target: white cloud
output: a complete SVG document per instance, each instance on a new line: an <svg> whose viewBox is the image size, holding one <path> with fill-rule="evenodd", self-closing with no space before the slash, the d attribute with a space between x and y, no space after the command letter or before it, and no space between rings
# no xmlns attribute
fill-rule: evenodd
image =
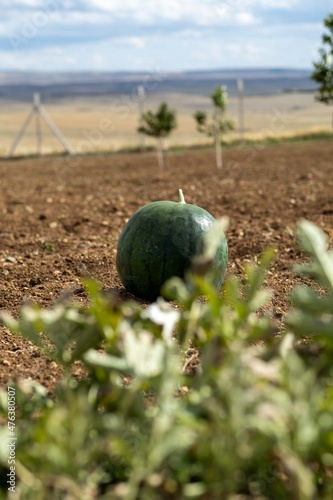
<svg viewBox="0 0 333 500"><path fill-rule="evenodd" d="M146 42L143 38L134 36L132 37L119 37L114 40L114 44L121 46L130 47L140 49L144 48L146 44Z"/></svg>
<svg viewBox="0 0 333 500"><path fill-rule="evenodd" d="M156 61L167 70L180 69L246 66L290 66L311 65L311 57L320 45L323 19L332 4L333 0L306 0L149 0L144 2L136 0L1 0L0 36L0 68L68 69L141 69L147 67L147 61ZM24 37L27 32L34 33L26 37L16 51L10 50L9 32ZM27 28L27 23L39 25L38 29ZM44 19L40 14L44 12Z"/></svg>
<svg viewBox="0 0 333 500"><path fill-rule="evenodd" d="M182 22L187 24L192 23L198 25L214 25L224 23L248 24L255 22L255 16L250 12L245 11L241 8L237 9L230 6L228 3L237 0L208 0L204 1L200 0L158 0L147 0L143 3L137 0L87 0L86 5L90 10L99 9L109 14L115 18L126 18L127 21L148 24L152 24L158 22Z"/></svg>
<svg viewBox="0 0 333 500"><path fill-rule="evenodd" d="M29 7L27 8L34 7L40 7L41 5L41 1L39 0L19 0L21 1L13 0L2 0L2 2L1 2L3 6L9 6L10 8L23 7Z"/></svg>
<svg viewBox="0 0 333 500"><path fill-rule="evenodd" d="M238 0L239 5L241 8L241 3L247 7L251 7L251 9L255 9L261 7L268 10L273 8L276 9L283 9L290 10L294 9L298 6L305 6L306 2L310 3L313 0L303 0L303 2L300 0Z"/></svg>
<svg viewBox="0 0 333 500"><path fill-rule="evenodd" d="M198 29L187 29L181 30L175 33L174 36L175 38L184 39L200 39L204 37L204 35L201 30L197 28Z"/></svg>
<svg viewBox="0 0 333 500"><path fill-rule="evenodd" d="M296 0L260 0L254 3L258 4L265 8L270 8L291 9L296 5L297 5L298 1Z"/></svg>
<svg viewBox="0 0 333 500"><path fill-rule="evenodd" d="M74 26L75 28L81 26L84 34L84 26L94 26L98 37L98 26L108 26L114 37L121 31L138 30L147 27L152 30L165 29L173 33L178 29L215 26L246 26L260 22L250 10L231 8L223 2L231 2L237 0L159 0L146 0L144 6L137 0L91 0L72 2L68 0L49 0L45 3L38 0L24 0L18 1L0 0L6 2L6 24L7 30L20 34L27 24L39 24L41 19L47 19L44 23L53 28L51 34L57 29L61 39L62 33L60 27ZM133 32L133 36L137 36L139 32Z"/></svg>

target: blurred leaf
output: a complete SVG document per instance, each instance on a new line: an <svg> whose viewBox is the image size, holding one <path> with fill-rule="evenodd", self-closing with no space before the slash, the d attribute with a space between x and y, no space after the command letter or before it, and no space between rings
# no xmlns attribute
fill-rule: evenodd
<svg viewBox="0 0 333 500"><path fill-rule="evenodd" d="M173 308L160 297L156 302L150 305L147 309L142 312L142 317L150 319L154 323L158 325L162 326L162 335L165 342L169 344L172 342L172 335L175 328L178 322L180 317L180 313Z"/></svg>
<svg viewBox="0 0 333 500"><path fill-rule="evenodd" d="M125 359L118 358L114 356L108 354L100 353L96 351L91 349L84 354L83 359L89 367L98 368L109 371L111 370L115 370L119 371L124 372L128 369L128 365Z"/></svg>
<svg viewBox="0 0 333 500"><path fill-rule="evenodd" d="M158 340L155 340L149 332L142 331L137 334L130 330L127 330L124 334L123 340L124 356L128 367L132 372L134 377L138 377L140 379L145 378L154 377L162 373L164 369L166 350L164 343Z"/></svg>

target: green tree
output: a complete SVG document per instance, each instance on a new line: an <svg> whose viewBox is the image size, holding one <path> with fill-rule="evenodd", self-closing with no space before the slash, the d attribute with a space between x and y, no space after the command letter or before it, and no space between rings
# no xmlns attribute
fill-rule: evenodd
<svg viewBox="0 0 333 500"><path fill-rule="evenodd" d="M333 59L332 61L333 53L333 14L329 14L324 20L324 25L327 31L322 36L323 47L319 49L320 59L316 62L314 62L314 70L312 74L312 79L319 84L318 92L315 98L320 102L329 105L333 104ZM332 128L333 126L333 114L332 116Z"/></svg>
<svg viewBox="0 0 333 500"><path fill-rule="evenodd" d="M196 122L198 132L204 133L210 137L214 137L216 150L216 164L218 169L222 168L222 157L221 136L226 132L234 129L234 123L229 119L225 115L228 102L227 86L220 86L215 88L211 98L214 109L212 119L213 120L209 121L207 113L202 111L198 111L193 115Z"/></svg>
<svg viewBox="0 0 333 500"><path fill-rule="evenodd" d="M163 143L164 139L170 135L177 125L176 116L176 112L170 109L167 104L163 102L155 113L151 111L144 112L141 118L142 124L138 127L138 132L153 137L157 139L157 146L158 164L162 169L164 166L164 152Z"/></svg>

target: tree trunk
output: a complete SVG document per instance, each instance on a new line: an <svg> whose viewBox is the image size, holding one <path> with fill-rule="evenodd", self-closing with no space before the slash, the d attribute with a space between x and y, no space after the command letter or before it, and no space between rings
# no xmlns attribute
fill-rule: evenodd
<svg viewBox="0 0 333 500"><path fill-rule="evenodd" d="M161 138L159 138L157 144L157 149L158 165L161 170L165 169L164 168L164 158L163 143L163 139Z"/></svg>
<svg viewBox="0 0 333 500"><path fill-rule="evenodd" d="M215 114L215 121L214 125L215 131L215 139L216 159L216 164L218 170L222 169L222 152L221 139L219 127L218 112L217 108Z"/></svg>

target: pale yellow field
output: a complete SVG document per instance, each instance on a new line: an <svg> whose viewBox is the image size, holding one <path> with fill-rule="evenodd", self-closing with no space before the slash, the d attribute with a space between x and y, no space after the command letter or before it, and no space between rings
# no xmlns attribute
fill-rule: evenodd
<svg viewBox="0 0 333 500"><path fill-rule="evenodd" d="M56 103L45 103L45 110L65 136L75 151L80 154L90 151L109 150L118 150L125 147L138 147L141 140L136 131L138 125L139 115L137 103L132 99L124 97L122 102L109 98L92 98L60 101ZM307 131L331 130L331 108L317 102L312 94L291 93L272 96L258 96L246 97L244 101L245 121L245 138L260 138L268 136L284 136ZM210 111L211 107L209 99L201 96L180 94L157 94L147 97L146 109L154 109L164 100L178 112L178 127L168 140L168 145L190 145L210 142L207 138L196 131L193 112L200 109ZM0 156L7 155L8 151L31 108L30 104L15 102L1 101L0 136ZM36 150L35 123L32 122L24 138L17 149L16 154L32 153ZM62 147L45 124L43 128L43 153L62 151ZM227 135L226 139L238 138L238 98L230 97L228 113L235 122L236 130ZM154 144L154 140L145 138L145 145Z"/></svg>

